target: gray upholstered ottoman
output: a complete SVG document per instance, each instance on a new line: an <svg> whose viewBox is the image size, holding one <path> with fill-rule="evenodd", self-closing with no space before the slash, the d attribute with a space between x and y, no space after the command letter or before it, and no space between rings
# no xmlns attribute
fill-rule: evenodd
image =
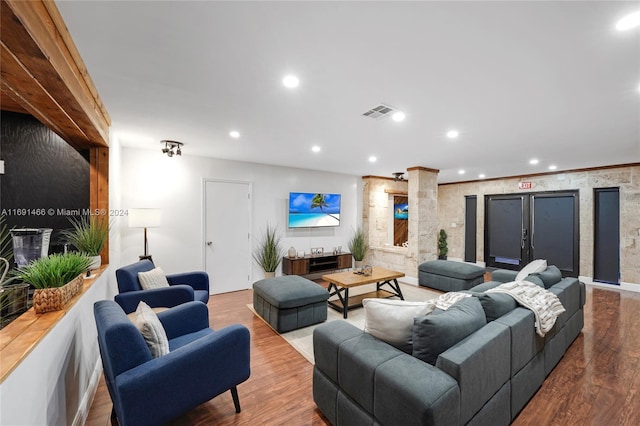
<svg viewBox="0 0 640 426"><path fill-rule="evenodd" d="M276 331L280 333L304 327L327 320L327 301L329 294L325 288L305 278L294 275L288 275L280 277L265 279L253 283L253 303L255 311L271 325Z"/></svg>
<svg viewBox="0 0 640 426"><path fill-rule="evenodd" d="M474 286L484 282L484 278L485 268L472 264L453 261L441 260L434 260L425 262L419 265L419 285L437 289L445 292L467 290Z"/></svg>

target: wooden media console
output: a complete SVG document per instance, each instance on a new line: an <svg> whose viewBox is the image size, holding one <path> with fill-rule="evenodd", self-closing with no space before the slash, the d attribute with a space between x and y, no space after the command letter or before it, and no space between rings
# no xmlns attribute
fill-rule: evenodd
<svg viewBox="0 0 640 426"><path fill-rule="evenodd" d="M283 259L282 268L283 274L290 275L303 275L336 270L352 268L352 257L351 253L344 253L334 254L330 254L309 255L302 257L290 258L285 256Z"/></svg>

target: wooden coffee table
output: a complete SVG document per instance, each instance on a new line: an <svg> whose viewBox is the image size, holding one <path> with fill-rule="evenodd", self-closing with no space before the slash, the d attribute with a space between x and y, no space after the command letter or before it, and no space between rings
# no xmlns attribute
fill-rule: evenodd
<svg viewBox="0 0 640 426"><path fill-rule="evenodd" d="M322 279L330 283L328 289L331 297L337 295L338 299L328 301L329 306L343 313L343 318L347 318L348 310L357 307L361 307L363 298L387 298L396 296L404 300L397 278L405 276L405 273L385 269L378 267L373 267L371 275L366 276L350 271L324 275L323 274ZM367 293L349 297L349 289L354 287L376 283L376 290ZM383 285L388 285L391 291L381 289Z"/></svg>

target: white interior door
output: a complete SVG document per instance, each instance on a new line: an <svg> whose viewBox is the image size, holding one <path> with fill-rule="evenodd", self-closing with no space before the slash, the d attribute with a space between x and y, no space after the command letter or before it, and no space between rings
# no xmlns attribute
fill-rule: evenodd
<svg viewBox="0 0 640 426"><path fill-rule="evenodd" d="M210 293L215 294L247 289L250 287L250 260L251 183L247 182L212 180L206 179L205 184L204 240L205 244L205 269L209 275L210 283Z"/></svg>

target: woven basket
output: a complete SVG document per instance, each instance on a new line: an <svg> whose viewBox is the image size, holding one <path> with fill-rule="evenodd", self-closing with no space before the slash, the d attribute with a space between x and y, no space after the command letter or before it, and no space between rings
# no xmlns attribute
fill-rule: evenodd
<svg viewBox="0 0 640 426"><path fill-rule="evenodd" d="M81 291L83 287L83 278L81 274L63 286L55 288L35 289L33 295L33 306L35 313L43 313L52 311L61 310L67 302Z"/></svg>

